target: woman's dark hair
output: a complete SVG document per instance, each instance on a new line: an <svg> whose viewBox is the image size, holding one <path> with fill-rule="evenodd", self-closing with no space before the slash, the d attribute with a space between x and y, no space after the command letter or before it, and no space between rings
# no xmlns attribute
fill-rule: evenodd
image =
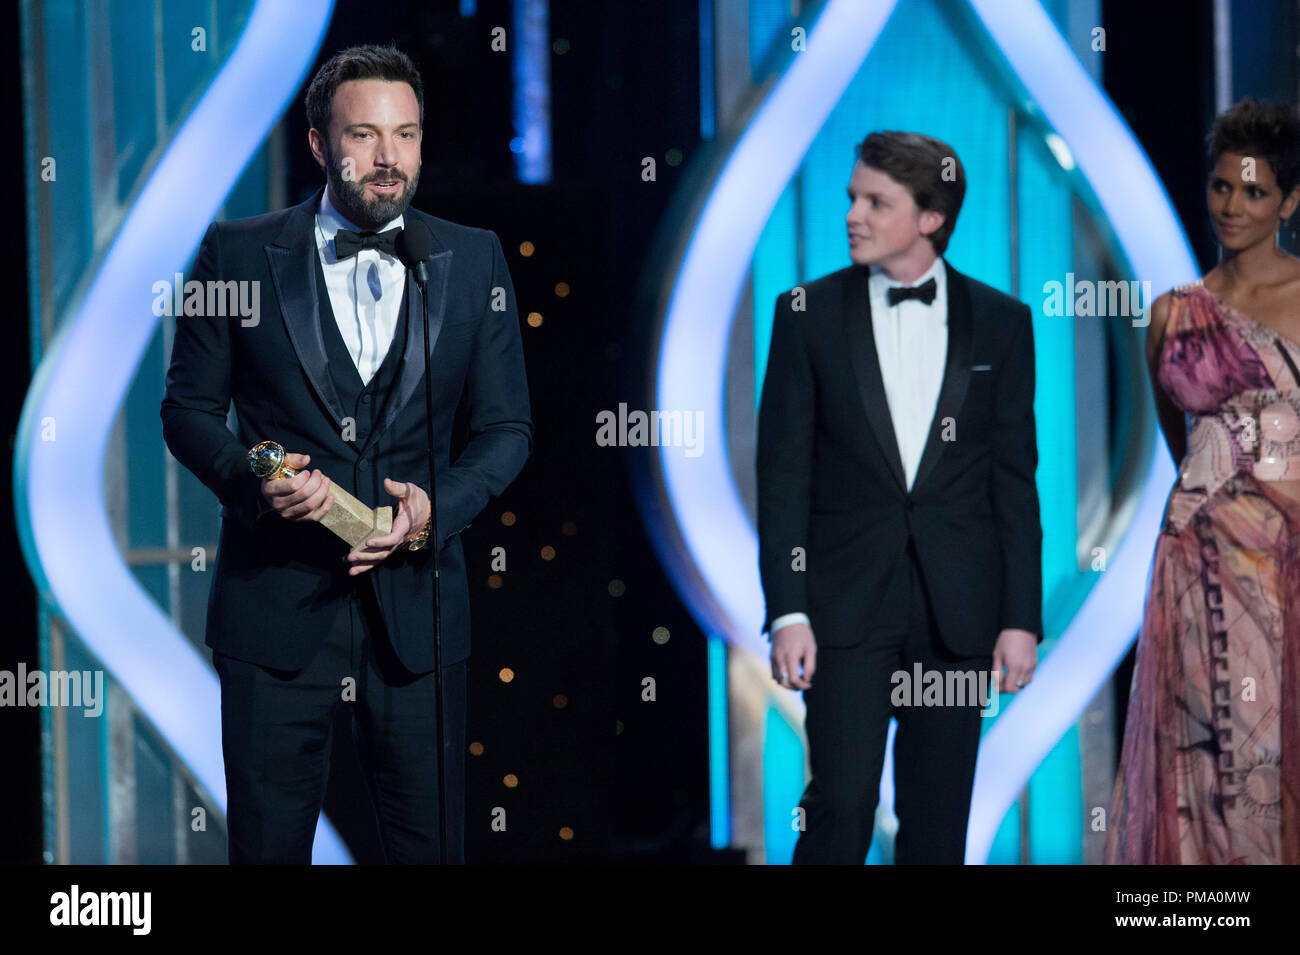
<svg viewBox="0 0 1300 955"><path fill-rule="evenodd" d="M419 121L422 128L424 108L422 82L418 71L408 56L393 46L364 45L347 48L334 55L318 69L307 90L305 104L309 126L323 133L328 129L334 93L342 83L355 80L375 79L409 84L414 91L419 107Z"/></svg>
<svg viewBox="0 0 1300 955"><path fill-rule="evenodd" d="M1284 103L1260 101L1246 97L1216 118L1206 140L1211 166L1225 153L1237 153L1245 156L1266 159L1273 171L1284 199L1300 181L1300 120L1294 107Z"/></svg>
<svg viewBox="0 0 1300 955"><path fill-rule="evenodd" d="M966 184L963 166L950 145L922 134L893 131L872 132L857 148L858 158L864 165L880 170L907 188L919 209L938 212L945 216L942 226L928 236L937 254L943 253L955 228L957 217L963 202Z"/></svg>

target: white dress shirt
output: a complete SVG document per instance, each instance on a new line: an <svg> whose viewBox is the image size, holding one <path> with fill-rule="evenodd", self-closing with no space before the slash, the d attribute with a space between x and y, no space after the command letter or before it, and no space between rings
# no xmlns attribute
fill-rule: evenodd
<svg viewBox="0 0 1300 955"><path fill-rule="evenodd" d="M328 187L324 192L316 218L316 240L332 310L339 330L363 383L367 385L381 365L393 341L406 279L406 269L396 257L375 249L362 249L353 256L341 261L336 258L333 239L340 228L356 232L363 231L342 216L331 204ZM382 232L404 226L404 217L400 215L375 231Z"/></svg>
<svg viewBox="0 0 1300 955"><path fill-rule="evenodd" d="M899 282L890 278L876 266L871 265L868 283L872 328L884 389L908 489L912 487L929 434L946 366L948 328L947 313L946 269L942 257L936 257L930 268L913 282ZM894 287L922 285L932 277L936 283L935 299L927 306L917 299L907 299L893 306L888 305L887 290ZM804 612L781 615L772 622L770 632L774 635L780 628L793 623L810 623Z"/></svg>

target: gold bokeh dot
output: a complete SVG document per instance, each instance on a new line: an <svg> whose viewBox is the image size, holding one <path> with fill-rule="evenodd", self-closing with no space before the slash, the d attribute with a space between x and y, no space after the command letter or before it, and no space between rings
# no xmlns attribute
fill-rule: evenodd
<svg viewBox="0 0 1300 955"><path fill-rule="evenodd" d="M619 597L623 595L626 588L624 582L620 579L612 579L608 585L608 591L611 596L615 597Z"/></svg>
<svg viewBox="0 0 1300 955"><path fill-rule="evenodd" d="M504 667L499 672L499 677L502 682L509 683L514 679L514 671L508 667Z"/></svg>
<svg viewBox="0 0 1300 955"><path fill-rule="evenodd" d="M501 516L501 523L505 526L513 526L516 521L516 515L510 511L504 511Z"/></svg>
<svg viewBox="0 0 1300 955"><path fill-rule="evenodd" d="M567 696L563 694L556 694L553 698L553 705L558 709L562 709L566 707L568 702Z"/></svg>
<svg viewBox="0 0 1300 955"><path fill-rule="evenodd" d="M570 286L565 282L558 282L555 286L554 290L557 297L561 297L562 298L567 297L570 292Z"/></svg>
<svg viewBox="0 0 1300 955"><path fill-rule="evenodd" d="M520 243L519 249L520 254L526 257L533 255L535 248L534 244L530 241L526 240Z"/></svg>
<svg viewBox="0 0 1300 955"><path fill-rule="evenodd" d="M571 827L565 826L559 830L559 836L562 840L569 841L573 839L574 833Z"/></svg>
<svg viewBox="0 0 1300 955"><path fill-rule="evenodd" d="M475 741L469 745L469 751L471 755L478 756L482 755L484 751L484 748L481 742Z"/></svg>
<svg viewBox="0 0 1300 955"><path fill-rule="evenodd" d="M566 536L574 536L577 532L577 528L575 523L571 521L566 521L561 526L561 533Z"/></svg>
<svg viewBox="0 0 1300 955"><path fill-rule="evenodd" d="M550 545L546 545L541 548L540 554L543 560L549 561L553 559L556 553L554 548Z"/></svg>
<svg viewBox="0 0 1300 955"><path fill-rule="evenodd" d="M667 628L661 626L654 629L652 633L652 639L657 644L662 645L668 642L670 635Z"/></svg>
<svg viewBox="0 0 1300 955"><path fill-rule="evenodd" d="M503 781L504 785L508 788L516 788L518 785L518 780L515 774L508 774L504 776Z"/></svg>
<svg viewBox="0 0 1300 955"><path fill-rule="evenodd" d="M543 317L539 312L533 311L528 314L527 318L527 322L530 327L540 327L543 323Z"/></svg>
<svg viewBox="0 0 1300 955"><path fill-rule="evenodd" d="M493 574L488 577L487 583L489 588L494 590L502 588L503 580L501 576L497 574Z"/></svg>

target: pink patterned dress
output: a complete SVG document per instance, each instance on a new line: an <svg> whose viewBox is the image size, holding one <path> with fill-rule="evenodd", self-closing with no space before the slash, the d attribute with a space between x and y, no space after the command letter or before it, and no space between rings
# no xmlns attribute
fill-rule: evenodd
<svg viewBox="0 0 1300 955"><path fill-rule="evenodd" d="M1168 500L1155 551L1108 831L1107 862L1124 864L1298 864L1300 858L1300 506L1270 484L1300 477L1300 345L1223 302L1199 283L1174 290L1159 360L1158 381L1173 402L1189 416L1188 449Z"/></svg>

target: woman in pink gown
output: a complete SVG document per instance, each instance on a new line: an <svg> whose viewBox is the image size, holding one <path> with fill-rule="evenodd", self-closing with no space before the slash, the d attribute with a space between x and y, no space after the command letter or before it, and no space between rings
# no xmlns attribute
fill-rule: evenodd
<svg viewBox="0 0 1300 955"><path fill-rule="evenodd" d="M1179 468L1156 545L1108 830L1107 862L1127 864L1300 863L1300 261L1277 247L1277 230L1300 204L1300 123L1290 107L1245 101L1218 117L1210 137L1209 210L1223 250L1220 264L1202 280L1163 295L1153 306L1147 346L1162 425Z"/></svg>

